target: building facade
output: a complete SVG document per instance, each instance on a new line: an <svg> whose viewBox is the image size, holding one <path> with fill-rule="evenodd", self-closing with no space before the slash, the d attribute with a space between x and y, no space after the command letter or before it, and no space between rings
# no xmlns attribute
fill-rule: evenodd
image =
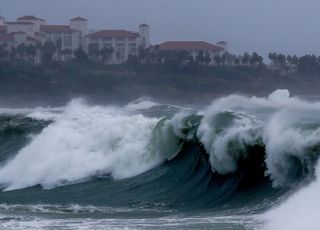
<svg viewBox="0 0 320 230"><path fill-rule="evenodd" d="M28 36L26 33L22 32L14 32L1 36L0 37L0 45L5 45L10 51L12 48L16 48L20 45L23 44L27 46L30 45L36 45L38 41L32 37Z"/></svg>
<svg viewBox="0 0 320 230"><path fill-rule="evenodd" d="M34 42L42 44L46 42L54 42L58 50L63 50L67 49L71 51L75 51L77 49L81 46L85 47L84 39L87 34L87 20L83 18L79 17L71 19L68 25L52 25L47 24L46 20L39 18L29 15L31 16L24 16L19 18L13 22L6 22L4 18L0 17L0 41L6 41L7 45L17 44L14 38L19 34L24 33L29 40L32 38Z"/></svg>
<svg viewBox="0 0 320 230"><path fill-rule="evenodd" d="M211 59L213 60L215 56L220 56L224 54L224 53L228 51L226 50L227 44L226 45L225 43L223 48L222 44L214 44L202 41L167 41L156 46L158 51L165 51L169 52L182 51L188 52L195 60L198 55L201 51L204 54L209 54Z"/></svg>
<svg viewBox="0 0 320 230"><path fill-rule="evenodd" d="M91 56L93 50L96 52L95 59L100 60L107 64L120 64L125 62L132 56L137 56L141 50L150 48L150 27L146 24L141 24L136 32L124 30L100 30L90 33L88 31L88 20L81 17L77 17L70 19L69 23L65 25L56 25L48 24L46 20L28 14L27 16L19 17L16 21L8 22L4 18L0 16L0 45L5 44L10 48L15 48L23 43L27 45L34 44L44 44L47 42L52 42L55 44L57 51L54 57L60 60L67 60L61 57L69 54L68 61L77 49L81 48ZM223 41L214 44L202 41L169 41L152 47L156 47L161 51L186 51L190 53L193 58L196 58L199 52L208 53L212 59L216 56L224 54L227 50L227 43Z"/></svg>
<svg viewBox="0 0 320 230"><path fill-rule="evenodd" d="M111 50L109 55L111 56L107 60L107 64L120 64L126 62L130 56L137 56L140 48L148 48L150 45L150 30L148 25L144 24L139 26L139 33L130 31L122 30L101 30L87 35L87 43L88 47L95 45L100 51L104 48Z"/></svg>

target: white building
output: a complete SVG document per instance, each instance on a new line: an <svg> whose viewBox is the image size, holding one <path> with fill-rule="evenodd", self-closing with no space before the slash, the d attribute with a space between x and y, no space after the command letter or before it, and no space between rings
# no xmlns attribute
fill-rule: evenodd
<svg viewBox="0 0 320 230"><path fill-rule="evenodd" d="M111 49L113 51L108 60L108 64L118 64L123 63L128 60L129 56L137 56L140 47L145 48L150 47L150 30L148 25L144 24L139 26L139 33L130 31L122 30L101 30L87 35L87 42L88 46L95 44L98 46L99 50L103 49L105 47Z"/></svg>
<svg viewBox="0 0 320 230"><path fill-rule="evenodd" d="M159 51L184 51L189 52L191 56L195 59L199 53L200 52L201 52L205 55L207 53L209 54L211 59L218 55L223 55L226 51L223 47L217 44L217 45L202 41L168 41L163 43L156 46Z"/></svg>
<svg viewBox="0 0 320 230"><path fill-rule="evenodd" d="M217 45L222 48L223 48L225 52L228 52L228 43L224 41L220 41L216 43L218 44Z"/></svg>
<svg viewBox="0 0 320 230"><path fill-rule="evenodd" d="M17 21L11 22L6 22L4 18L0 17L0 41L2 36L7 36L1 39L6 40L9 38L13 38L12 34L21 33L21 32L25 33L27 37L32 38L42 44L48 41L54 42L57 46L58 44L62 50L67 49L73 51L77 49L81 46L85 47L85 40L84 38L87 33L87 20L84 18L78 17L71 19L69 25L48 25L46 20L30 15L19 17Z"/></svg>
<svg viewBox="0 0 320 230"><path fill-rule="evenodd" d="M26 15L28 16L19 17L17 20L17 22L23 23L24 22L32 23L34 28L35 34L36 32L39 33L40 31L40 27L41 25L45 25L47 24L46 20L39 18L36 17L31 15Z"/></svg>
<svg viewBox="0 0 320 230"><path fill-rule="evenodd" d="M80 47L81 33L81 32L71 29L70 26L64 25L42 25L40 28L40 32L44 37L43 43L44 42L52 42L59 46L58 49L64 50L67 49L73 51L79 48Z"/></svg>
<svg viewBox="0 0 320 230"><path fill-rule="evenodd" d="M50 25L42 24L40 27L40 34L43 34L44 38L44 41L49 41L53 42L57 45L62 46L58 48L63 50L67 49L73 51L77 49L81 46L85 48L84 37L87 33L87 19L79 17L77 17L70 20L69 25Z"/></svg>
<svg viewBox="0 0 320 230"><path fill-rule="evenodd" d="M13 32L6 35L0 36L0 45L6 45L7 49L11 50L13 48L17 48L19 45L24 44L27 46L30 45L37 45L35 44L39 41L34 38L27 35L26 33L22 32Z"/></svg>
<svg viewBox="0 0 320 230"><path fill-rule="evenodd" d="M139 27L140 43L141 47L143 47L145 49L150 47L150 27L146 24L141 24Z"/></svg>
<svg viewBox="0 0 320 230"><path fill-rule="evenodd" d="M35 34L36 32L34 24L30 22L8 22L6 23L7 27L7 33L10 34L10 33L23 32L27 34L27 35L31 37L35 37Z"/></svg>

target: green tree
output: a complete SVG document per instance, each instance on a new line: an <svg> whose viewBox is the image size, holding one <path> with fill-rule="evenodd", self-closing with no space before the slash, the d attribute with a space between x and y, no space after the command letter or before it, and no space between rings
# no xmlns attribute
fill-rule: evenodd
<svg viewBox="0 0 320 230"><path fill-rule="evenodd" d="M9 58L9 53L7 43L3 43L5 44L0 45L0 58L1 62L4 62L8 60Z"/></svg>
<svg viewBox="0 0 320 230"><path fill-rule="evenodd" d="M241 61L243 65L249 65L250 59L251 58L249 54L248 54L246 51L242 57L242 60Z"/></svg>
<svg viewBox="0 0 320 230"><path fill-rule="evenodd" d="M26 54L28 58L29 62L34 63L35 63L35 61L37 54L36 46L32 44L29 44L26 48Z"/></svg>
<svg viewBox="0 0 320 230"><path fill-rule="evenodd" d="M204 58L204 62L207 66L208 65L210 64L212 60L211 59L210 53L207 51L205 54Z"/></svg>
<svg viewBox="0 0 320 230"><path fill-rule="evenodd" d="M216 55L215 57L214 55L214 62L216 66L221 66L222 60L220 55Z"/></svg>
<svg viewBox="0 0 320 230"><path fill-rule="evenodd" d="M26 56L26 47L25 43L22 43L18 45L16 49L17 54L19 59L21 60L25 60Z"/></svg>
<svg viewBox="0 0 320 230"><path fill-rule="evenodd" d="M249 62L251 66L260 66L263 62L263 58L260 56L255 52L254 51L250 58Z"/></svg>
<svg viewBox="0 0 320 230"><path fill-rule="evenodd" d="M88 56L84 50L83 49L81 45L79 48L74 51L75 61L79 63L83 63L88 61Z"/></svg>
<svg viewBox="0 0 320 230"><path fill-rule="evenodd" d="M111 56L114 52L114 48L112 47L104 46L100 51L101 59L104 64L109 64L110 62Z"/></svg>
<svg viewBox="0 0 320 230"><path fill-rule="evenodd" d="M203 51L199 51L196 57L196 62L199 64L204 64L205 59Z"/></svg>
<svg viewBox="0 0 320 230"><path fill-rule="evenodd" d="M53 60L53 56L56 52L56 47L54 43L50 41L48 41L44 43L41 49L41 59L42 63L47 64L51 63Z"/></svg>
<svg viewBox="0 0 320 230"><path fill-rule="evenodd" d="M92 43L88 45L88 54L90 58L96 61L99 60L100 54L99 44L95 43Z"/></svg>

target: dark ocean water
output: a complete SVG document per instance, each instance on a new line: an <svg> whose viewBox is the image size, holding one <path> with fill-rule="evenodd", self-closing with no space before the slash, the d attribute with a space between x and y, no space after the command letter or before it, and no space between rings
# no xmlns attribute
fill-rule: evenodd
<svg viewBox="0 0 320 230"><path fill-rule="evenodd" d="M202 110L143 101L137 101L123 107L99 106L87 105L80 100L75 100L62 108L0 109L0 208L0 229L317 229L318 223L317 205L318 183L318 158L320 151L320 104L290 97L285 89L274 93L267 98L248 98L234 95L217 100ZM298 214L300 219L294 219Z"/></svg>

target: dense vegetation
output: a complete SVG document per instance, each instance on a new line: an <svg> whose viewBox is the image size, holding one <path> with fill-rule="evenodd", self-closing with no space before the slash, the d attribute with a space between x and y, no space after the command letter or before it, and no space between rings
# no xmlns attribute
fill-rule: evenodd
<svg viewBox="0 0 320 230"><path fill-rule="evenodd" d="M222 56L218 56L211 60L207 53L200 52L197 57L193 58L186 52L161 52L157 50L140 50L138 57L130 57L127 63L119 65L106 65L109 56L114 50L97 50L91 47L87 55L81 48L74 52L73 59L67 58L67 51L59 51L55 45L46 43L42 46L37 47L19 47L11 52L4 47L0 48L0 105L15 105L19 106L31 104L38 105L60 105L75 97L83 97L100 103L125 102L144 96L149 96L162 100L170 100L175 102L192 103L198 103L207 102L219 96L234 93L264 96L278 88L287 88L294 94L318 94L320 83L320 58L313 55L307 55L302 57L288 56L273 53L269 55L270 64L266 65L261 56L256 53L251 54L237 55L226 54ZM39 63L35 61L40 58Z"/></svg>

